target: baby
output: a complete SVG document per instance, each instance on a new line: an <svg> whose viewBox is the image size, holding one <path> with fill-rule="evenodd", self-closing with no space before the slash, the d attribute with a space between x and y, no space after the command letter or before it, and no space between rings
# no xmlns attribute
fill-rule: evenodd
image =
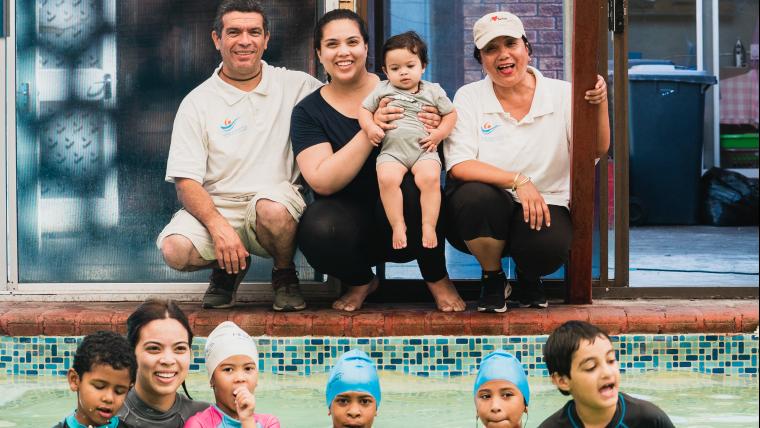
<svg viewBox="0 0 760 428"><path fill-rule="evenodd" d="M216 403L207 409L192 416L185 424L184 428L215 428L235 426L245 428L280 428L279 420L275 416L263 414L255 414L255 398L253 394L258 382L258 354L256 346L250 336L233 322L225 321L218 325L208 337L205 348L205 356L210 385L214 392Z"/></svg>
<svg viewBox="0 0 760 428"><path fill-rule="evenodd" d="M407 246L406 229L403 212L403 198L400 185L407 172L411 171L419 189L422 217L422 245L426 248L437 247L436 225L440 208L440 184L441 162L436 148L451 132L456 122L457 116L452 103L439 85L421 80L428 62L426 45L415 32L407 32L389 38L382 47L383 69L389 79L379 83L375 89L364 101L359 114L360 125L372 143L378 145L382 142L381 151L377 158L377 173L382 203L393 232L392 241L393 249L401 249ZM403 117L395 122L397 127L385 133L373 120L373 115L383 98L391 98L390 106L404 108ZM443 117L437 129L427 130L416 116L426 106L435 106Z"/></svg>

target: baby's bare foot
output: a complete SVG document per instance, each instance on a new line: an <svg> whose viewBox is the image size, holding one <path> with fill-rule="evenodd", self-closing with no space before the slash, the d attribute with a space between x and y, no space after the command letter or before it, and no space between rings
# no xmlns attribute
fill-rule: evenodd
<svg viewBox="0 0 760 428"><path fill-rule="evenodd" d="M392 245L394 249L402 249L407 246L406 227L404 223L400 223L391 226L393 231L392 238Z"/></svg>
<svg viewBox="0 0 760 428"><path fill-rule="evenodd" d="M422 224L422 243L423 247L428 248L434 248L438 246L436 230L434 225L426 224Z"/></svg>
<svg viewBox="0 0 760 428"><path fill-rule="evenodd" d="M350 312L358 310L361 308L366 297L377 289L379 282L378 278L376 276L369 284L365 285L348 287L348 291L332 304L333 309Z"/></svg>

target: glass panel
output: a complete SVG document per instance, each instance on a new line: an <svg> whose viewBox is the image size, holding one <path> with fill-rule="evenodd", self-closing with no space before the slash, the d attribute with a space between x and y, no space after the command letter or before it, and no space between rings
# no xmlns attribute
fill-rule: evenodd
<svg viewBox="0 0 760 428"><path fill-rule="evenodd" d="M629 52L629 59L659 59L672 61L676 65L692 68L696 68L696 0L631 0L629 10L629 30L628 34Z"/></svg>
<svg viewBox="0 0 760 428"><path fill-rule="evenodd" d="M20 282L130 282L205 281L208 273L177 273L165 266L155 245L155 237L179 207L173 186L163 181L174 115L182 97L208 77L221 58L211 43L210 32L217 2L186 0L179 9L176 2L167 0L58 0L22 0L17 2L17 122L18 220L19 278ZM314 72L315 66L311 37L318 1L273 0L263 2L269 17L272 36L265 58L270 64ZM256 258L247 280L269 280L270 261ZM297 260L303 279L314 278L314 273L299 256Z"/></svg>

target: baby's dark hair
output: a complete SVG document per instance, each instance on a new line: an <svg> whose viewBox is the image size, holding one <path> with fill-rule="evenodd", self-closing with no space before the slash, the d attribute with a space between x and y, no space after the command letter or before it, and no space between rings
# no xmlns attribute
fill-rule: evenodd
<svg viewBox="0 0 760 428"><path fill-rule="evenodd" d="M573 320L566 322L554 330L548 338L546 343L543 348L543 353L545 364L550 375L556 373L562 376L570 377L571 364L573 355L578 349L582 340L586 340L592 343L598 338L604 338L611 341L607 333L595 326L586 322ZM565 395L569 395L569 392L560 390Z"/></svg>
<svg viewBox="0 0 760 428"><path fill-rule="evenodd" d="M386 40L382 47L381 53L382 65L385 66L385 60L387 52L398 49L405 49L418 56L423 67L428 64L427 47L425 43L417 33L413 31L409 31L393 36Z"/></svg>
<svg viewBox="0 0 760 428"><path fill-rule="evenodd" d="M482 61L481 50L476 47L475 45L474 49L473 56L479 64L482 64ZM528 54L532 56L532 46L528 40L526 36L521 37L528 50Z"/></svg>
<svg viewBox="0 0 760 428"><path fill-rule="evenodd" d="M77 348L75 353L72 367L80 378L87 372L91 371L94 365L107 365L116 370L129 369L130 382L135 383L137 364L135 356L132 348L125 337L110 331L99 331L85 337Z"/></svg>

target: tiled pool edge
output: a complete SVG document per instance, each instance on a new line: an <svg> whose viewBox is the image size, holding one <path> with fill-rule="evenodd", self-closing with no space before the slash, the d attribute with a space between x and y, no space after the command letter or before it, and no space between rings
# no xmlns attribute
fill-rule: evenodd
<svg viewBox="0 0 760 428"><path fill-rule="evenodd" d="M351 348L359 348L371 355L381 370L396 371L420 376L445 377L471 374L475 372L482 356L494 349L505 349L519 357L530 376L548 376L541 354L547 335L535 336L498 336L464 337L442 336L358 338L336 337L260 337L256 339L261 358L260 369L265 372L304 375L326 372L341 353ZM666 371L677 370L713 374L756 377L758 373L758 334L629 334L612 336L623 373L633 373L654 370ZM0 336L0 375L63 376L70 366L73 353L81 337L19 336ZM193 357L190 368L192 372L205 371L203 352L205 338L196 338L193 343Z"/></svg>

